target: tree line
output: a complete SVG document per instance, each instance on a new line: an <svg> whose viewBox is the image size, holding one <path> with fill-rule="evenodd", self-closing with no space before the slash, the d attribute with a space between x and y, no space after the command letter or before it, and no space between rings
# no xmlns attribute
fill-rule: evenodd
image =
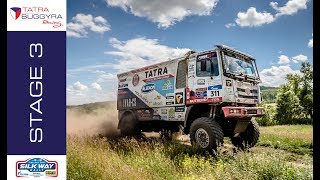
<svg viewBox="0 0 320 180"><path fill-rule="evenodd" d="M260 125L266 125L289 124L311 124L313 119L313 68L311 64L307 62L301 63L300 74L288 74L286 77L287 82L276 89L271 91L269 90L264 92L262 87L262 94L263 100L267 100L261 104L265 107L266 113L265 117L257 118ZM273 103L273 101L277 104L267 104L269 103Z"/></svg>

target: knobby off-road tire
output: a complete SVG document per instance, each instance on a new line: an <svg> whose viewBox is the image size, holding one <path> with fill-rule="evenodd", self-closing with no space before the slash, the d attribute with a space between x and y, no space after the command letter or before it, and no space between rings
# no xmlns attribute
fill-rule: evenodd
<svg viewBox="0 0 320 180"><path fill-rule="evenodd" d="M141 130L139 128L137 119L136 119L132 113L126 113L128 114L124 114L121 120L120 128L120 132L122 136L140 136L141 134Z"/></svg>
<svg viewBox="0 0 320 180"><path fill-rule="evenodd" d="M199 147L206 150L210 152L210 151L215 150L213 151L217 152L217 148L223 144L223 140L224 136L223 131L220 125L216 121L211 118L205 117L201 117L194 120L195 121L191 124L190 133L190 140L192 145L196 147Z"/></svg>
<svg viewBox="0 0 320 180"><path fill-rule="evenodd" d="M260 134L259 127L258 123L253 119L251 119L250 123L249 123L247 128L245 132L241 133L238 137L232 137L231 140L233 145L242 149L254 147L257 144L259 137Z"/></svg>

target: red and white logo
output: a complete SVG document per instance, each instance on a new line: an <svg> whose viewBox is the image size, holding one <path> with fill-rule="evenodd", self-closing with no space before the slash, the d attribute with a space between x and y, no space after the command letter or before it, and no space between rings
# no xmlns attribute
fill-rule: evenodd
<svg viewBox="0 0 320 180"><path fill-rule="evenodd" d="M21 8L17 7L13 7L11 8L10 9L10 13L13 19L16 20L20 17L21 13Z"/></svg>

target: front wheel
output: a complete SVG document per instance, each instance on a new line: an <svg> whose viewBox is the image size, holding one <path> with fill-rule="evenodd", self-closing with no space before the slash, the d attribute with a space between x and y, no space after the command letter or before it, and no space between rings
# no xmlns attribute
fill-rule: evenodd
<svg viewBox="0 0 320 180"><path fill-rule="evenodd" d="M191 144L194 146L199 146L203 149L210 151L212 150L217 151L217 148L223 144L223 140L224 136L223 131L220 125L212 118L204 117L200 117L202 118L197 118L192 124L190 128L190 136Z"/></svg>
<svg viewBox="0 0 320 180"><path fill-rule="evenodd" d="M242 133L237 137L233 137L231 138L232 144L236 146L236 147L240 147L241 149L250 148L256 145L258 141L260 133L259 130L259 126L257 122L256 122L253 118L250 123L248 125L246 131Z"/></svg>

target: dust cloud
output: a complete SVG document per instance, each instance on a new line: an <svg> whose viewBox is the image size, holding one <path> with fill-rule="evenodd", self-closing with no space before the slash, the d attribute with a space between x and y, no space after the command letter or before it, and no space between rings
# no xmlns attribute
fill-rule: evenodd
<svg viewBox="0 0 320 180"><path fill-rule="evenodd" d="M93 136L114 137L119 137L121 132L117 129L118 123L118 112L116 106L116 102L103 102L101 103L95 103L76 106L68 107L66 111L67 117L67 134L72 135L86 135ZM181 134L183 132L178 132L173 134L173 139L184 141L189 141L189 136ZM144 132L145 137L151 138L152 137L160 137L159 132Z"/></svg>
<svg viewBox="0 0 320 180"><path fill-rule="evenodd" d="M117 128L118 122L118 113L116 107L116 102L106 102L102 103L95 103L72 107L68 107L66 111L67 117L67 134L83 135L96 136L96 135L112 137L117 136L120 134Z"/></svg>

